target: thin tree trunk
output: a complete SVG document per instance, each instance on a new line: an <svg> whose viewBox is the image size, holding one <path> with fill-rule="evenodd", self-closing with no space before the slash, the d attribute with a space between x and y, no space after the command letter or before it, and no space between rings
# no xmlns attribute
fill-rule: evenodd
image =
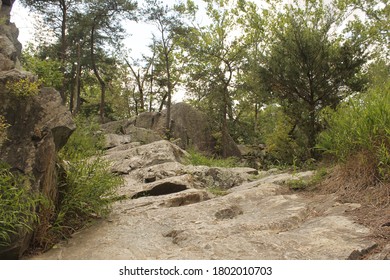
<svg viewBox="0 0 390 280"><path fill-rule="evenodd" d="M99 82L101 90L100 107L99 111L100 119L101 123L104 123L105 119L105 98L106 84L100 75L98 69L96 65L94 49L94 44L95 26L93 26L91 32L91 47L90 51L91 55L91 59L93 71L95 75Z"/></svg>
<svg viewBox="0 0 390 280"><path fill-rule="evenodd" d="M61 69L64 74L65 72L66 59L67 45L66 31L67 25L67 8L65 0L61 0L60 3L61 8L62 12L61 34L61 55L60 53L61 61ZM62 86L60 90L61 100L62 98L62 103L65 104L66 102L66 91L67 83L64 75L62 82Z"/></svg>
<svg viewBox="0 0 390 280"><path fill-rule="evenodd" d="M73 115L77 115L80 110L81 104L81 68L82 70L81 61L81 50L80 43L78 43L77 46L77 64L76 83L76 106Z"/></svg>

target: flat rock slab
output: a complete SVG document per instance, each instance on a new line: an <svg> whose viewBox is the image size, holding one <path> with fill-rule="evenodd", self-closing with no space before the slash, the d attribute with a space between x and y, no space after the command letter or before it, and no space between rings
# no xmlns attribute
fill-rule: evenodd
<svg viewBox="0 0 390 280"><path fill-rule="evenodd" d="M117 202L109 219L97 223L89 228L78 233L71 239L34 259L209 259L348 259L353 251L363 251L376 245L367 238L370 233L368 229L350 220L344 213L359 206L355 204L341 204L336 202L336 197L319 195L309 198L294 194L280 195L280 186L272 182L288 176L275 175L261 180L230 189L230 193L224 196L210 198L205 190L188 189L180 192L159 196L148 196Z"/></svg>

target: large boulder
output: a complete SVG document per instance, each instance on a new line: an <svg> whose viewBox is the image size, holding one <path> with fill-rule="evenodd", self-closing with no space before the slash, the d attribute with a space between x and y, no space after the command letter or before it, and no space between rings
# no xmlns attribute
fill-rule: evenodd
<svg viewBox="0 0 390 280"><path fill-rule="evenodd" d="M148 144L157 141L159 141L163 139L159 134L149 129L134 126L133 121L129 120L121 120L119 121L115 121L103 124L101 128L105 134L105 147L106 149L118 146L118 144L124 144L129 143L138 142L142 144Z"/></svg>
<svg viewBox="0 0 390 280"><path fill-rule="evenodd" d="M193 147L200 151L212 154L216 154L216 140L213 136L213 130L211 126L211 122L206 115L196 109L187 103L183 102L171 105L171 136L176 139L175 143L182 148L185 149ZM160 112L146 112L139 115L137 117L134 121L134 126L153 130L157 132L161 135L165 135L166 110ZM229 136L227 143L228 143L228 147L226 147L227 156L233 156L240 157L241 155L237 146L233 139Z"/></svg>
<svg viewBox="0 0 390 280"><path fill-rule="evenodd" d="M0 146L0 161L5 162L10 165L15 172L19 172L32 178L32 191L41 193L56 204L58 194L57 183L57 172L56 168L57 158L57 153L67 140L75 128L71 115L61 103L61 99L59 93L50 88L42 88L36 96L20 97L11 94L5 90L2 83L6 81L3 77L4 72L0 72L0 115L4 116L6 123L10 125L6 133L7 140ZM25 236L21 236L10 246L6 248L0 248L0 258L18 258L27 249L31 236L27 232Z"/></svg>

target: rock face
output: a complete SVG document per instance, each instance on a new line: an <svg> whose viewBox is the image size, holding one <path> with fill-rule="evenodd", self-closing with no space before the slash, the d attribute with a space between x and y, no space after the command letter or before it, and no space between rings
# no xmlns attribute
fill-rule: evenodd
<svg viewBox="0 0 390 280"><path fill-rule="evenodd" d="M370 234L370 230L348 218L344 213L360 206L356 204L338 204L336 195L313 195L313 197L302 196L296 193L287 193L281 183L293 179L312 177L312 171L292 175L267 173L257 174L256 170L249 168L213 168L202 166L184 165L186 153L176 146L166 141L160 141L146 145L135 145L124 144L108 150L106 158L113 161L113 171L122 173L126 184L118 191L124 199L113 206L113 212L109 218L81 232L71 239L35 259L216 259L246 260L251 259L347 259L371 251L376 245L367 238ZM221 195L211 190L216 188L224 191Z"/></svg>
<svg viewBox="0 0 390 280"><path fill-rule="evenodd" d="M20 65L19 58L21 53L22 47L20 43L17 39L19 32L15 25L9 21L11 8L14 1L7 1L3 0L0 4L0 71L5 71L10 70L15 68L20 69Z"/></svg>
<svg viewBox="0 0 390 280"><path fill-rule="evenodd" d="M202 151L213 155L216 151L215 147L216 141L212 135L212 130L211 123L205 115L194 108L190 105L182 102L171 106L172 132L172 137L177 139L176 144L184 149L193 146L200 151ZM160 135L164 135L165 131L164 130L166 111L162 111L161 113L151 112L146 112L139 115L134 122L135 126L153 130L158 132ZM239 150L236 144L229 135L228 143L227 156L233 156L240 157L241 155Z"/></svg>
<svg viewBox="0 0 390 280"><path fill-rule="evenodd" d="M0 23L0 115L5 118L6 123L10 125L6 132L6 140L0 145L0 160L9 164L14 172L19 172L30 177L32 191L42 193L55 204L58 195L56 170L57 152L65 143L75 128L70 114L65 107L61 105L60 94L53 89L47 88L40 89L39 93L28 96L18 96L8 89L7 82L17 82L22 79L26 79L31 82L35 82L35 77L29 73L19 70L19 62L18 58L21 48L20 43L16 41L18 33L16 27L9 23L9 14L13 1L6 1L1 2ZM18 258L27 249L32 234L26 234L15 238L16 241L6 248L0 248L0 259L7 258L13 259Z"/></svg>
<svg viewBox="0 0 390 280"><path fill-rule="evenodd" d="M75 128L70 114L65 107L61 105L61 99L59 93L52 89L48 88L43 88L37 96L22 98L14 96L3 90L0 85L0 115L4 116L6 121L10 126L7 130L7 139L0 148L0 160L8 163L15 171L32 176L33 180L32 187L34 191L39 191L45 195L54 202L56 202L58 192L57 185L56 169L57 155L58 150L64 145ZM18 258L28 246L29 238L25 236L8 248L0 250L0 258Z"/></svg>

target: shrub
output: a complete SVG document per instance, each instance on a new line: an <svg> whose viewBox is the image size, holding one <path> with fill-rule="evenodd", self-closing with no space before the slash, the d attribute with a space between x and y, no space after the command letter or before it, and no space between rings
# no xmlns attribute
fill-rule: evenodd
<svg viewBox="0 0 390 280"><path fill-rule="evenodd" d="M306 150L307 143L303 133L299 131L299 127L293 125L292 121L281 111L275 113L275 120L274 127L264 135L266 147L266 165L278 165L282 166L287 165L296 165L300 166L306 160L309 158L307 148Z"/></svg>
<svg viewBox="0 0 390 280"><path fill-rule="evenodd" d="M61 203L56 223L72 227L78 228L93 217L102 217L109 213L110 205L115 197L115 190L122 182L121 177L109 172L108 163L99 158L91 160L77 160L72 162L65 168L66 172L60 188L60 193Z"/></svg>
<svg viewBox="0 0 390 280"><path fill-rule="evenodd" d="M103 135L99 133L99 124L86 118L79 117L75 119L77 127L76 131L72 134L67 143L60 152L61 158L69 161L83 159L100 154L103 148Z"/></svg>
<svg viewBox="0 0 390 280"><path fill-rule="evenodd" d="M35 209L38 202L38 199L36 195L32 194L29 188L29 181L26 176L19 174L15 174L10 171L10 167L4 163L0 163L0 247L9 245L12 241L12 237L17 235L22 232L32 230L31 225L37 220L37 216L35 213Z"/></svg>
<svg viewBox="0 0 390 280"><path fill-rule="evenodd" d="M40 89L41 83L40 81L32 81L28 78L24 78L16 81L8 81L6 84L6 89L10 91L10 93L17 96L24 97L36 95L38 94Z"/></svg>
<svg viewBox="0 0 390 280"><path fill-rule="evenodd" d="M328 110L324 117L329 126L327 130L320 134L317 148L321 150L325 153L331 155L341 162L347 162L349 158L359 154L367 160L361 160L361 163L368 163L373 164L374 168L372 176L378 176L382 180L390 180L390 78L388 81L371 88L365 95L360 95L353 98L339 106L336 111Z"/></svg>

